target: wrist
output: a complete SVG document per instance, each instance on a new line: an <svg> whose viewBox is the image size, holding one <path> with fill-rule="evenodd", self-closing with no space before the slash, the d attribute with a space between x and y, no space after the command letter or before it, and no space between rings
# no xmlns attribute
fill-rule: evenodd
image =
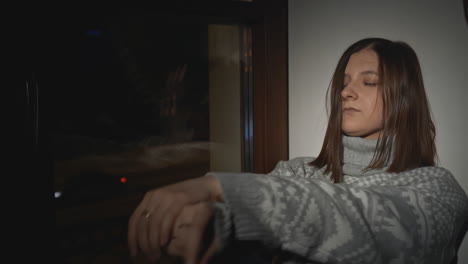
<svg viewBox="0 0 468 264"><path fill-rule="evenodd" d="M224 198L222 188L220 182L214 175L208 174L204 176L206 179L208 183L210 196L210 201L224 203Z"/></svg>

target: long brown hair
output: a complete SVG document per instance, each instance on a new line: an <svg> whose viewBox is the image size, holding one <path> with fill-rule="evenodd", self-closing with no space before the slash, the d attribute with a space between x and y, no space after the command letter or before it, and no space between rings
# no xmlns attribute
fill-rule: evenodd
<svg viewBox="0 0 468 264"><path fill-rule="evenodd" d="M387 160L391 160L387 172L399 172L422 166L434 166L436 157L435 134L435 127L431 117L431 113L424 86L421 69L416 53L407 43L400 41L392 41L380 38L365 38L351 45L342 55L337 65L327 93L329 120L321 151L317 158L308 164L320 168L326 166L325 173L331 172L331 179L336 183L343 182L342 167L343 162L342 121L342 101L341 92L343 88L344 72L351 55L364 49L370 49L376 52L379 60L379 83L378 87L383 103L383 129L378 140L373 159L367 168L382 168Z"/></svg>

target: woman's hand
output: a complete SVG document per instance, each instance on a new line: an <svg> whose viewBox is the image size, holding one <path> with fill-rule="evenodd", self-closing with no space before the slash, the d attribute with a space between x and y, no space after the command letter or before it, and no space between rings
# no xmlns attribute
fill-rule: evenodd
<svg viewBox="0 0 468 264"><path fill-rule="evenodd" d="M221 188L217 178L207 175L202 177L196 178L173 184L147 192L141 202L130 217L128 228L128 242L130 253L133 257L141 252L151 260L156 260L160 258L160 248L168 243L174 226L174 222L184 207L195 203L214 201L222 202L223 200Z"/></svg>
<svg viewBox="0 0 468 264"><path fill-rule="evenodd" d="M205 264L212 258L219 248L219 239L214 232L213 219L213 215L214 209L211 203L205 202L195 204L184 207L181 213L177 219L174 226L173 235L167 247L167 253L172 256L182 257L185 263L188 264L196 263Z"/></svg>

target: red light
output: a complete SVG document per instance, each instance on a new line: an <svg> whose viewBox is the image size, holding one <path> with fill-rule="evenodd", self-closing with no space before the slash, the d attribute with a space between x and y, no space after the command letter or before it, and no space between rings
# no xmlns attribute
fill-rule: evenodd
<svg viewBox="0 0 468 264"><path fill-rule="evenodd" d="M120 180L121 183L124 183L128 180L124 177L121 177Z"/></svg>

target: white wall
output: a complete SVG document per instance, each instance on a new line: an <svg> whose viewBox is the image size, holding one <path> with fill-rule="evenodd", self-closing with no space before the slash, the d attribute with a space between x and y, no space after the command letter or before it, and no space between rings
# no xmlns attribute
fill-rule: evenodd
<svg viewBox="0 0 468 264"><path fill-rule="evenodd" d="M440 161L440 165L450 170L468 193L468 111L468 26L465 21L462 0L434 1L407 1L403 0L387 1L345 1L329 0L325 1L299 0L289 0L289 135L290 158L301 156L318 156L325 132L327 119L325 108L325 94L338 59L348 46L359 39L367 37L382 37L394 40L403 40L414 48L420 60L426 87L437 131L437 145ZM460 250L460 263L468 263L468 238L465 239Z"/></svg>

